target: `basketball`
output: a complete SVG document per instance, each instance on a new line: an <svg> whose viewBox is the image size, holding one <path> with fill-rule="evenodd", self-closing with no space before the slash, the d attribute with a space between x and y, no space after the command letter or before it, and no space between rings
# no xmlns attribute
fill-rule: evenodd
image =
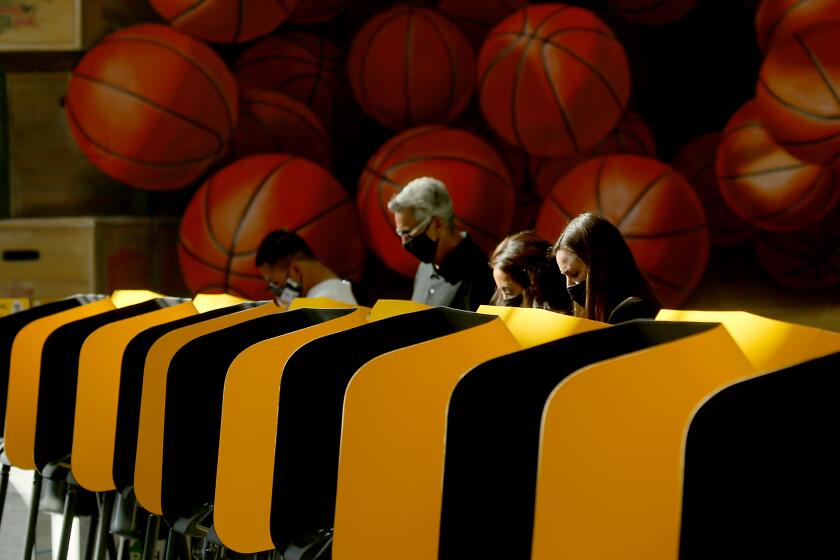
<svg viewBox="0 0 840 560"><path fill-rule="evenodd" d="M663 25L677 21L690 12L697 5L697 0L608 0L608 5L630 20L640 23L652 25Z"/></svg>
<svg viewBox="0 0 840 560"><path fill-rule="evenodd" d="M331 162L331 145L329 136L311 110L302 103L286 95L264 90L244 90L240 96L240 110L239 123L233 134L232 151L235 158L261 153L286 153L302 157L329 169Z"/></svg>
<svg viewBox="0 0 840 560"><path fill-rule="evenodd" d="M359 279L366 255L355 207L347 192L326 170L306 160L288 155L268 154L246 157L222 169L208 179L195 194L186 209L182 218L179 237L179 257L182 272L188 287L195 293L211 293L224 292L251 299L270 299L270 295L255 264L255 255L260 242L268 232L281 228L296 232L305 240L319 260L341 277Z"/></svg>
<svg viewBox="0 0 840 560"><path fill-rule="evenodd" d="M756 35L761 52L766 52L770 45L777 40L788 40L797 32L804 28L817 23L840 20L840 0L766 0L759 5L755 18Z"/></svg>
<svg viewBox="0 0 840 560"><path fill-rule="evenodd" d="M399 130L428 123L445 123L457 117L465 107L473 91L475 71L475 58L467 39L451 21L431 9L409 6L398 6L375 16L366 23L354 37L348 58L348 77L356 100L367 115L385 127Z"/></svg>
<svg viewBox="0 0 840 560"><path fill-rule="evenodd" d="M302 24L318 23L330 20L339 15L346 7L349 0L297 0L295 8L289 18L289 23Z"/></svg>
<svg viewBox="0 0 840 560"><path fill-rule="evenodd" d="M150 0L153 7L171 26L190 35L205 41L221 43L238 43L248 41L271 32L287 19L299 0L204 0L196 2L195 0Z"/></svg>
<svg viewBox="0 0 840 560"><path fill-rule="evenodd" d="M729 245L741 242L753 236L754 228L733 212L721 195L715 168L717 150L721 135L717 133L708 133L688 142L680 148L671 164L688 182L694 189L703 205L709 224L711 243L715 245Z"/></svg>
<svg viewBox="0 0 840 560"><path fill-rule="evenodd" d="M624 153L655 157L656 153L656 147L653 135L649 127L642 117L636 113L627 111L622 116L616 127L602 140L593 148L583 153L565 158L559 158L529 157L529 163L530 175L540 196L545 197L559 180L574 167L589 158L614 153Z"/></svg>
<svg viewBox="0 0 840 560"><path fill-rule="evenodd" d="M343 54L334 44L317 35L303 32L289 31L261 39L243 51L237 60L234 69L237 82L242 89L254 88L275 91L289 96L307 105L327 129L331 127L333 119L333 106L343 89Z"/></svg>
<svg viewBox="0 0 840 560"><path fill-rule="evenodd" d="M572 170L556 185L544 202L537 220L535 231L549 241L556 240L568 222L578 214L589 211L603 216L619 228L633 253L642 273L646 276L657 296L666 307L676 307L694 290L703 275L710 251L709 233L703 208L696 194L683 177L670 166L654 159L633 155L615 154L587 160Z"/></svg>
<svg viewBox="0 0 840 560"><path fill-rule="evenodd" d="M760 118L770 135L787 151L801 160L823 165L833 163L840 155L840 104L836 92L840 90L840 52L837 48L837 38L840 27L837 23L813 26L794 33L789 39L774 42L773 46L768 52L760 69L756 98Z"/></svg>
<svg viewBox="0 0 840 560"><path fill-rule="evenodd" d="M455 23L465 35L476 53L479 51L488 33L502 20L514 12L527 6L529 0L440 0L436 9Z"/></svg>
<svg viewBox="0 0 840 560"><path fill-rule="evenodd" d="M437 178L446 185L452 200L457 226L469 232L475 242L489 254L496 244L509 233L513 216L515 192L511 185L511 177L503 160L487 142L468 132L437 125L430 125L405 131L385 143L368 161L358 184L357 201L366 240L374 254L390 269L409 277L415 274L418 264L418 260L403 249L399 238L395 233L394 218L387 205L392 196L413 179L425 176Z"/></svg>
<svg viewBox="0 0 840 560"><path fill-rule="evenodd" d="M731 209L743 219L761 229L784 232L794 231L819 221L840 199L837 172L830 167L825 167L801 161L780 147L770 136L762 124L755 102L748 102L734 114L726 126L717 152L716 171L722 196Z"/></svg>
<svg viewBox="0 0 840 560"><path fill-rule="evenodd" d="M509 16L490 32L480 52L478 63L478 94L481 111L488 122L501 137L532 155L550 157L568 157L590 150L614 128L623 112L630 93L630 71L624 49L608 26L588 10L561 4L542 4L528 7Z"/></svg>
<svg viewBox="0 0 840 560"><path fill-rule="evenodd" d="M65 110L72 135L89 161L103 172L117 180L136 187L153 190L175 189L189 184L197 179L216 161L225 154L238 114L237 88L234 80L221 59L207 46L184 34L162 25L144 24L126 28L106 37L82 58L72 73L65 102Z"/></svg>
<svg viewBox="0 0 840 560"><path fill-rule="evenodd" d="M840 283L840 209L837 209L821 221L800 231L787 234L763 232L754 238L754 245L758 261L771 277L782 285L803 290L828 288Z"/></svg>

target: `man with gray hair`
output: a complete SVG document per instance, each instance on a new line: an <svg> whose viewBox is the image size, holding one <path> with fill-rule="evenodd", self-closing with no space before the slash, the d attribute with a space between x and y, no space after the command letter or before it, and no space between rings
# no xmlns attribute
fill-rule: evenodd
<svg viewBox="0 0 840 560"><path fill-rule="evenodd" d="M415 276L412 300L434 306L444 306L474 311L480 305L489 303L495 286L488 263L487 256L464 231L458 231L455 226L452 202L445 185L439 180L429 177L421 177L411 181L388 202L388 209L395 214L396 232L402 242L403 248L421 261Z"/></svg>

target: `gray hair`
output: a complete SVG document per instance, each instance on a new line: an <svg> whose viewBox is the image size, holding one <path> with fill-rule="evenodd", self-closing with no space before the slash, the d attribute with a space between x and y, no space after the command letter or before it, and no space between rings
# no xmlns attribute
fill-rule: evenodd
<svg viewBox="0 0 840 560"><path fill-rule="evenodd" d="M436 216L442 219L450 230L454 228L454 213L451 199L444 183L437 179L429 177L420 177L411 181L400 191L392 197L388 203L388 209L394 213L401 212L413 208L415 219L420 222L431 216Z"/></svg>

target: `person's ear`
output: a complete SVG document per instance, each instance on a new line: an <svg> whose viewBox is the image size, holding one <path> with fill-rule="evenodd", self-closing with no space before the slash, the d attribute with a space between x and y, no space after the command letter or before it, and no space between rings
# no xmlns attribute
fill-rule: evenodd
<svg viewBox="0 0 840 560"><path fill-rule="evenodd" d="M437 216L433 216L429 228L430 238L434 241L440 240L442 234L442 230L444 226L443 222L441 218Z"/></svg>
<svg viewBox="0 0 840 560"><path fill-rule="evenodd" d="M290 278L299 283L302 283L302 272L301 267L297 259L292 259L289 265L287 277Z"/></svg>

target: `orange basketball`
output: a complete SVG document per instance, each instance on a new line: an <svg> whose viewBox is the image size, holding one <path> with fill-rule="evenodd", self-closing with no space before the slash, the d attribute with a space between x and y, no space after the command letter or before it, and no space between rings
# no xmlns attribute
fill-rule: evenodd
<svg viewBox="0 0 840 560"><path fill-rule="evenodd" d="M306 24L327 21L334 18L342 12L346 7L349 0L297 0L297 5L289 18L289 23L300 24Z"/></svg>
<svg viewBox="0 0 840 560"><path fill-rule="evenodd" d="M836 173L833 169L803 162L781 148L770 136L762 124L755 102L748 102L732 116L725 129L717 152L716 171L722 196L731 209L743 219L761 229L790 232L817 222L840 200L840 189Z"/></svg>
<svg viewBox="0 0 840 560"><path fill-rule="evenodd" d="M193 36L206 41L222 43L238 43L248 41L271 32L287 19L299 0L151 0L151 4L170 25Z"/></svg>
<svg viewBox="0 0 840 560"><path fill-rule="evenodd" d="M837 38L840 33L840 23L813 26L796 32L789 39L776 41L768 52L761 67L757 88L756 99L761 120L768 131L783 148L800 159L823 165L833 163L840 155L840 101L837 96L840 86L840 51L837 47Z"/></svg>
<svg viewBox="0 0 840 560"><path fill-rule="evenodd" d="M255 264L255 254L260 242L269 231L282 228L298 233L308 244L317 258L340 276L359 279L364 263L365 251L355 207L347 192L326 170L306 160L288 155L268 154L246 157L218 171L195 194L184 213L180 227L179 254L182 273L189 288L195 293L225 292L253 299L268 299L270 295Z"/></svg>
<svg viewBox="0 0 840 560"><path fill-rule="evenodd" d="M504 20L491 31L480 52L478 64L478 91L481 110L489 124L506 140L533 155L552 157L569 157L592 148L614 128L624 110L630 91L630 71L624 50L608 26L588 10L561 4L540 4L518 11Z"/></svg>
<svg viewBox="0 0 840 560"><path fill-rule="evenodd" d="M759 46L762 52L766 52L770 45L777 40L787 40L795 33L808 26L827 21L837 21L840 17L840 0L765 0L760 5L756 13L755 20L756 34Z"/></svg>
<svg viewBox="0 0 840 560"><path fill-rule="evenodd" d="M715 171L716 157L721 135L715 132L703 135L687 143L680 148L671 164L683 176L694 189L704 207L709 224L711 242L715 245L729 245L738 243L752 237L755 228L736 215L722 197Z"/></svg>
<svg viewBox="0 0 840 560"><path fill-rule="evenodd" d="M232 149L235 158L261 153L286 153L302 157L329 169L331 161L331 145L329 136L311 110L302 103L285 95L264 90L244 90L240 96L240 110L239 123L233 134Z"/></svg>
<svg viewBox="0 0 840 560"><path fill-rule="evenodd" d="M237 82L243 89L250 88L267 89L288 95L307 105L327 129L331 127L333 119L333 107L336 97L341 93L343 86L343 55L335 45L320 36L309 33L292 31L281 33L259 40L243 52L238 59L234 69Z"/></svg>
<svg viewBox="0 0 840 560"><path fill-rule="evenodd" d="M617 226L627 241L641 270L662 302L667 307L676 307L691 293L700 281L706 266L710 250L709 233L703 208L696 194L683 177L670 166L654 159L633 155L615 154L588 160L575 168L558 183L545 200L537 220L535 231L545 239L555 240L572 217L587 211L599 214Z"/></svg>
<svg viewBox="0 0 840 560"><path fill-rule="evenodd" d="M697 0L608 0L608 5L629 19L641 23L655 25L664 25L681 19L695 7Z"/></svg>
<svg viewBox="0 0 840 560"><path fill-rule="evenodd" d="M641 116L635 113L628 111L623 114L616 127L602 140L594 147L583 153L564 158L548 158L533 156L529 158L530 175L540 196L547 196L555 184L573 168L588 158L615 153L624 153L655 157L656 153L656 147L654 138L647 124Z"/></svg>
<svg viewBox="0 0 840 560"><path fill-rule="evenodd" d="M468 41L457 27L445 17L429 9L411 6L397 6L373 17L362 27L353 40L348 59L348 77L357 101L366 114L384 126L394 129L402 129L423 124L448 122L459 115L467 103L474 88L475 58Z"/></svg>
<svg viewBox="0 0 840 560"><path fill-rule="evenodd" d="M373 252L391 269L406 276L413 276L419 262L401 247L400 239L395 233L394 217L387 207L389 199L411 180L424 176L434 177L444 182L452 199L457 225L469 232L475 241L488 253L509 232L513 215L515 193L508 170L500 156L487 142L466 131L433 125L409 129L387 141L368 162L358 182L357 201L366 239Z"/></svg>
<svg viewBox="0 0 840 560"><path fill-rule="evenodd" d="M106 37L83 57L72 73L64 106L72 134L87 158L102 171L115 179L136 187L157 190L182 187L194 181L227 150L229 140L236 123L238 109L236 84L223 62L210 48L186 35L162 25L144 24L123 29Z"/></svg>
<svg viewBox="0 0 840 560"><path fill-rule="evenodd" d="M455 23L465 35L475 51L479 51L487 35L494 26L514 12L525 7L529 4L528 0L440 0L437 5L437 10Z"/></svg>
<svg viewBox="0 0 840 560"><path fill-rule="evenodd" d="M799 289L821 289L840 284L840 206L821 221L798 232L786 234L763 232L755 237L754 245L759 263L780 284Z"/></svg>

